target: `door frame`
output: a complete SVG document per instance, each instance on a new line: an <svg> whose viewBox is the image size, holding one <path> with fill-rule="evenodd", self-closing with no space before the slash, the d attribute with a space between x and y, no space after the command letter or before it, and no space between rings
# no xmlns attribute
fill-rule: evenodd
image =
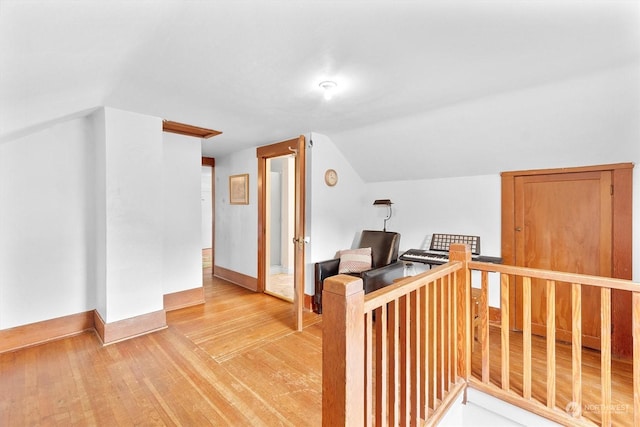
<svg viewBox="0 0 640 427"><path fill-rule="evenodd" d="M305 272L305 245L304 241L305 223L306 148L305 137L301 135L296 138L257 148L258 166L258 251L257 292L264 292L266 280L266 255L267 251L266 242L267 211L266 206L267 194L266 181L268 172L266 167L267 159L295 154L295 225L294 238L295 242L294 257L294 328L301 332L303 325L304 284Z"/></svg>
<svg viewBox="0 0 640 427"><path fill-rule="evenodd" d="M612 261L611 270L612 277L632 280L632 192L633 162L592 166L501 172L501 256L505 265L516 265L515 178L525 176L575 173L580 172L589 172L612 171L612 238L611 257ZM631 355L631 324L629 320L631 315L631 299L627 291L614 291L612 293L612 352L617 355L626 357ZM511 307L516 307L516 293L515 286L511 286L509 293L509 303ZM516 310L510 310L509 328L514 329L516 324Z"/></svg>

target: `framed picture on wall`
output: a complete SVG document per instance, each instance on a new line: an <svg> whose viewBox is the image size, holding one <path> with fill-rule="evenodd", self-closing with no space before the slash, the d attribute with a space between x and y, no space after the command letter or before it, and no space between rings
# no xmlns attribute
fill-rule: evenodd
<svg viewBox="0 0 640 427"><path fill-rule="evenodd" d="M229 184L230 204L249 204L249 174L240 174L238 175L233 175L229 177Z"/></svg>

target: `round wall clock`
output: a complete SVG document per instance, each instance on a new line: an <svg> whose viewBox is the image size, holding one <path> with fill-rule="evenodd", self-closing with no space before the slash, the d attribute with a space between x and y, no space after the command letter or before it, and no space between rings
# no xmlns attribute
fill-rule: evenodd
<svg viewBox="0 0 640 427"><path fill-rule="evenodd" d="M333 169L327 169L325 173L325 183L329 186L334 186L337 184L338 178L337 172Z"/></svg>

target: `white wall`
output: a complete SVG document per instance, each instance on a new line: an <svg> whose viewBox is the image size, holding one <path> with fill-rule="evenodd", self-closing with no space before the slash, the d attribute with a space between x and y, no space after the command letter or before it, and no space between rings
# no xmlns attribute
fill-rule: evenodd
<svg viewBox="0 0 640 427"><path fill-rule="evenodd" d="M162 275L163 249L163 203L162 170L163 165L162 120L158 118L105 107L106 163L105 186L106 190L106 259L106 312L98 311L104 321L110 323L163 309Z"/></svg>
<svg viewBox="0 0 640 427"><path fill-rule="evenodd" d="M106 258L107 238L106 221L107 209L106 166L106 115L104 107L93 112L89 118L92 122L93 134L93 138L88 143L94 145L95 155L93 159L94 170L91 176L94 183L94 221L95 244L93 261L95 265L94 287L96 292L96 305L94 308L100 313L107 313L107 277Z"/></svg>
<svg viewBox="0 0 640 427"><path fill-rule="evenodd" d="M314 263L320 261L334 258L337 251L353 247L356 243L360 231L367 228L362 213L368 201L364 183L348 161L328 136L317 133L307 135L308 157L309 157L307 174L309 181L307 187L307 224L310 242L307 246L306 263L305 294L314 295ZM338 183L331 188L325 184L324 176L327 169L334 169L338 175Z"/></svg>
<svg viewBox="0 0 640 427"><path fill-rule="evenodd" d="M213 247L212 237L212 181L213 167L209 166L201 166L201 249L209 249Z"/></svg>
<svg viewBox="0 0 640 427"><path fill-rule="evenodd" d="M163 143L162 122L157 118L110 108L102 108L83 118L75 118L0 144L0 330L96 309L108 323L163 309L163 294L201 286L200 221L200 141L171 135Z"/></svg>
<svg viewBox="0 0 640 427"><path fill-rule="evenodd" d="M7 328L89 310L95 307L95 288L88 285L96 272L92 249L95 245L93 221L93 186L92 171L93 145L87 142L91 136L91 124L87 119L82 118L55 125L48 129L14 140L0 144L0 329Z"/></svg>
<svg viewBox="0 0 640 427"><path fill-rule="evenodd" d="M162 271L163 293L166 294L202 286L201 217L201 146L200 139L164 132L163 137L162 187L163 191L163 246ZM212 187L209 183L209 195ZM209 225L209 237L211 228Z"/></svg>
<svg viewBox="0 0 640 427"><path fill-rule="evenodd" d="M216 265L251 277L257 277L257 164L256 149L252 148L238 152L222 158L216 158L215 190L215 241L215 258ZM229 176L249 173L249 205L229 205Z"/></svg>
<svg viewBox="0 0 640 427"><path fill-rule="evenodd" d="M373 202L365 192L366 186L349 162L328 136L313 132L308 138L314 143L310 150L311 164L308 173L310 181L310 190L307 195L311 202L311 210L306 217L311 225L311 241L308 247L310 254L310 261L315 262L333 258L337 250L352 248L357 233L368 227L363 217L364 207ZM338 183L332 187L325 185L324 177L326 169L334 169L338 175Z"/></svg>
<svg viewBox="0 0 640 427"><path fill-rule="evenodd" d="M400 247L402 251L412 248L428 249L431 235L437 233L476 235L481 237L481 254L492 256L500 256L500 201L500 177L496 175L377 183L367 184L366 191L369 200L384 198L392 199L393 215L387 223L387 230L401 233ZM382 229L387 210L383 208L370 206L365 219L372 229Z"/></svg>

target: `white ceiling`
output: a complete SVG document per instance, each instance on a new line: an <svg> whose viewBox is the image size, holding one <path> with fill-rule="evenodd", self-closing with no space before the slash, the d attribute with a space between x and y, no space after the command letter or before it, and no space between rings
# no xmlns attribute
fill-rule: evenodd
<svg viewBox="0 0 640 427"><path fill-rule="evenodd" d="M329 135L361 128L487 96L587 74L639 61L640 55L640 9L638 1L502 0L430 1L357 0L327 1L291 0L217 1L159 0L0 0L0 139L103 105L221 130L223 134L203 142L204 155L218 157L243 148L262 145L312 131ZM318 84L323 78L338 81L339 91L329 103L322 98Z"/></svg>

